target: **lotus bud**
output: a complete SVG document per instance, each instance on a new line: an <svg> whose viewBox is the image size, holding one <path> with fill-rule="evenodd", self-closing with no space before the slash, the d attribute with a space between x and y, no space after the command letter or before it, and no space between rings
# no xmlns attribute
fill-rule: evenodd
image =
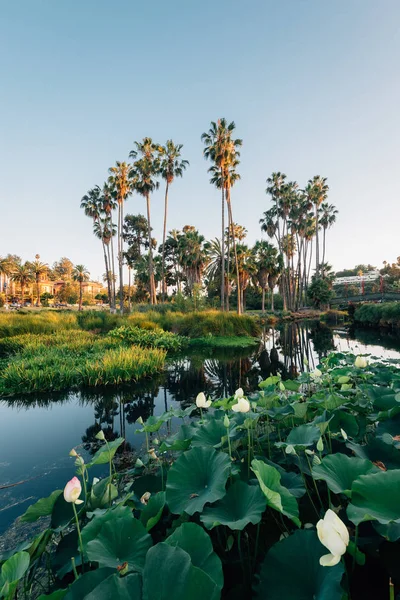
<svg viewBox="0 0 400 600"><path fill-rule="evenodd" d="M313 460L313 466L317 466L321 464L321 462L320 458L316 455L314 455Z"/></svg>
<svg viewBox="0 0 400 600"><path fill-rule="evenodd" d="M320 379L322 375L322 372L318 369L313 370L315 371L310 372L310 378L314 380L315 381Z"/></svg>
<svg viewBox="0 0 400 600"><path fill-rule="evenodd" d="M321 556L320 561L321 566L333 566L339 563L341 559L341 556L345 554L349 541L349 534L347 528L338 516L330 509L328 509L323 519L319 520L316 526L319 540L330 552L329 554Z"/></svg>
<svg viewBox="0 0 400 600"><path fill-rule="evenodd" d="M248 400L243 397L241 397L240 399L239 397L237 404L232 405L232 409L234 412L245 413L249 412L251 407L250 406L250 402L249 404Z"/></svg>
<svg viewBox="0 0 400 600"><path fill-rule="evenodd" d="M289 445L286 446L285 451L286 454L292 454L296 455L296 451L294 447L294 446L289 444Z"/></svg>
<svg viewBox="0 0 400 600"><path fill-rule="evenodd" d="M309 449L305 449L305 453L310 456L312 456L316 453L314 451Z"/></svg>
<svg viewBox="0 0 400 600"><path fill-rule="evenodd" d="M85 463L84 459L80 456L77 456L76 460L75 461L75 465L78 466L83 466Z"/></svg>
<svg viewBox="0 0 400 600"><path fill-rule="evenodd" d="M281 391L285 391L285 389L286 389L284 385L280 380L279 384L279 388Z"/></svg>
<svg viewBox="0 0 400 600"><path fill-rule="evenodd" d="M150 458L155 459L153 460L158 460L158 458L155 452L155 449L153 448L151 448L148 452Z"/></svg>
<svg viewBox="0 0 400 600"><path fill-rule="evenodd" d="M209 408L211 405L211 400L208 400L207 402L205 394L202 392L201 392L197 395L196 400L196 406L199 408Z"/></svg>
<svg viewBox="0 0 400 600"><path fill-rule="evenodd" d="M150 492L145 492L140 499L140 502L145 505L147 505L150 498L151 494Z"/></svg>
<svg viewBox="0 0 400 600"><path fill-rule="evenodd" d="M368 366L368 362L366 358L361 356L357 356L354 364L356 368L364 369L365 368Z"/></svg>
<svg viewBox="0 0 400 600"><path fill-rule="evenodd" d="M348 439L348 436L346 432L341 428L340 430L341 434L345 441L346 440Z"/></svg>
<svg viewBox="0 0 400 600"><path fill-rule="evenodd" d="M316 449L317 447L318 452L322 452L324 448L324 446L323 442L322 437L320 437L317 443Z"/></svg>
<svg viewBox="0 0 400 600"><path fill-rule="evenodd" d="M74 448L69 452L69 456L72 457L78 457L78 454Z"/></svg>
<svg viewBox="0 0 400 600"><path fill-rule="evenodd" d="M239 388L235 391L234 398L237 400L244 397L244 392L242 388Z"/></svg>
<svg viewBox="0 0 400 600"><path fill-rule="evenodd" d="M96 434L95 438L102 441L105 441L105 436L103 431L101 430Z"/></svg>
<svg viewBox="0 0 400 600"><path fill-rule="evenodd" d="M224 426L224 427L229 428L230 422L230 421L227 415L225 414L223 422Z"/></svg>
<svg viewBox="0 0 400 600"><path fill-rule="evenodd" d="M136 461L135 466L136 468L140 468L144 467L144 463L138 458Z"/></svg>
<svg viewBox="0 0 400 600"><path fill-rule="evenodd" d="M95 486L100 480L99 478L95 477L93 479L92 486Z"/></svg>
<svg viewBox="0 0 400 600"><path fill-rule="evenodd" d="M136 420L136 424L137 423L141 425L145 424L144 423L144 422L141 416Z"/></svg>
<svg viewBox="0 0 400 600"><path fill-rule="evenodd" d="M84 502L79 499L82 489L80 481L77 477L73 477L66 485L64 489L64 498L66 502L76 504L81 504Z"/></svg>
<svg viewBox="0 0 400 600"><path fill-rule="evenodd" d="M155 445L159 445L160 443L159 439L157 438L156 437L153 441Z"/></svg>

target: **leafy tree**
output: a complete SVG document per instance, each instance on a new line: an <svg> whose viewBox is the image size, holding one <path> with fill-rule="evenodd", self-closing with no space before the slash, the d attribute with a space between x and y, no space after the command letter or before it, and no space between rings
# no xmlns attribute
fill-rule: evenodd
<svg viewBox="0 0 400 600"><path fill-rule="evenodd" d="M39 306L40 302L40 279L41 275L46 274L49 268L47 264L40 262L40 255L36 253L35 260L31 263L29 263L33 275L34 275L36 283L36 289L37 297L36 306Z"/></svg>
<svg viewBox="0 0 400 600"><path fill-rule="evenodd" d="M268 279L270 275L274 276L279 267L278 262L278 249L267 241L261 240L262 241L257 241L254 247L255 263L257 271L256 272L259 286L261 287L262 293L262 312L265 312L265 293L268 286Z"/></svg>
<svg viewBox="0 0 400 600"><path fill-rule="evenodd" d="M66 257L62 257L61 259L53 264L53 272L57 279L61 279L65 281L70 281L72 278L72 273L74 266L71 260Z"/></svg>
<svg viewBox="0 0 400 600"><path fill-rule="evenodd" d="M26 286L34 281L34 275L32 272L30 264L26 261L24 264L14 265L13 269L10 276L11 280L19 284L21 289L21 294L22 302L24 302L25 296L25 290Z"/></svg>
<svg viewBox="0 0 400 600"><path fill-rule="evenodd" d="M328 279L314 276L308 290L308 297L312 303L314 307L319 309L323 305L327 305L333 296L333 293Z"/></svg>

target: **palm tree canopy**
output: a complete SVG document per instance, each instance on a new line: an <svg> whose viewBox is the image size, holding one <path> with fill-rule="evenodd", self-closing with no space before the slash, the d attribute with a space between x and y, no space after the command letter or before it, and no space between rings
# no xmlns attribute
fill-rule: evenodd
<svg viewBox="0 0 400 600"><path fill-rule="evenodd" d="M129 175L131 179L132 185L135 191L141 195L146 196L151 193L159 187L159 182L155 179L160 173L161 165L162 147L154 143L151 138L147 137L141 142L134 142L135 148L130 152L129 157L135 159Z"/></svg>
<svg viewBox="0 0 400 600"><path fill-rule="evenodd" d="M160 171L161 177L171 184L175 177L182 177L184 172L189 165L189 161L181 159L181 151L184 145L180 144L175 145L172 140L168 140L165 146L161 148L160 155Z"/></svg>
<svg viewBox="0 0 400 600"><path fill-rule="evenodd" d="M88 281L90 276L89 272L85 266L80 264L79 265L75 265L75 266L72 272L72 276L73 280L81 283L85 281Z"/></svg>
<svg viewBox="0 0 400 600"><path fill-rule="evenodd" d="M132 182L130 176L132 166L125 162L116 161L116 166L110 168L109 171L110 175L108 181L108 185L112 195L116 200L118 204L122 204L132 192Z"/></svg>

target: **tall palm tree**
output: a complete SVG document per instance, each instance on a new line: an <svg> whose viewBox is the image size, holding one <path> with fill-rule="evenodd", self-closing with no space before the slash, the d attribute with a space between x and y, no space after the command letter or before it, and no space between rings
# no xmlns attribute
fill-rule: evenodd
<svg viewBox="0 0 400 600"><path fill-rule="evenodd" d="M319 234L319 211L321 204L325 202L327 198L329 189L326 178L317 175L308 181L307 185L304 191L308 200L315 206L315 219L316 227L315 231L316 239L316 271L315 275L318 279L320 263Z"/></svg>
<svg viewBox="0 0 400 600"><path fill-rule="evenodd" d="M162 149L161 154L160 171L161 177L166 181L165 196L164 215L163 234L162 257L162 300L165 301L166 288L165 281L165 244L167 228L168 196L169 188L175 177L182 177L184 172L189 165L189 161L181 159L181 151L184 145L180 144L175 145L172 140L168 140Z"/></svg>
<svg viewBox="0 0 400 600"><path fill-rule="evenodd" d="M23 264L17 264L13 267L13 271L11 273L11 280L19 284L21 288L22 303L24 303L25 295L25 290L26 286L34 281L34 275L32 272L31 267L27 261Z"/></svg>
<svg viewBox="0 0 400 600"><path fill-rule="evenodd" d="M116 234L115 224L113 222L113 211L117 209L117 203L113 197L113 191L112 186L105 182L102 188L102 212L104 213L106 220L104 227L109 235L104 239L107 239L106 245L109 269L112 274L112 277L110 283L112 301L110 298L110 309L115 312L116 300L116 291L115 286L116 280L114 258L114 244L113 239Z"/></svg>
<svg viewBox="0 0 400 600"><path fill-rule="evenodd" d="M213 163L211 170L213 174L211 181L217 188L221 189L222 198L221 211L221 243L223 256L225 256L225 206L224 199L230 200L230 195L225 194L228 188L230 192L231 180L226 183L225 179L228 170L232 167L232 163L239 154L236 152L232 152L232 148L236 149L237 147L242 145L242 140L233 140L232 136L235 126L234 121L228 124L225 118L221 118L216 122L212 122L209 131L202 134L201 139L205 145L203 152L205 158L209 160ZM225 311L225 260L222 264L221 291L221 309ZM217 170L219 173L219 179L217 175Z"/></svg>
<svg viewBox="0 0 400 600"><path fill-rule="evenodd" d="M123 213L124 203L132 192L132 182L130 177L131 169L132 169L131 165L125 162L120 162L116 161L116 166L109 169L110 176L108 182L112 189L112 196L116 199L118 206L118 221L117 225L118 239L118 254L119 276L119 303L120 313L123 314L123 234Z"/></svg>
<svg viewBox="0 0 400 600"><path fill-rule="evenodd" d="M336 216L338 213L338 211L334 205L325 202L320 205L320 217L319 222L323 230L323 251L322 264L326 263L325 262L326 238L326 230L332 226L336 221Z"/></svg>
<svg viewBox="0 0 400 600"><path fill-rule="evenodd" d="M154 143L151 138L147 137L141 142L134 142L135 148L129 154L130 158L135 159L130 175L134 190L146 199L149 252L150 301L153 305L157 304L156 290L154 272L153 247L151 235L150 204L150 194L159 187L159 183L156 179L160 172L160 160L161 150L160 146Z"/></svg>
<svg viewBox="0 0 400 600"><path fill-rule="evenodd" d="M36 284L36 289L37 295L36 306L39 306L40 302L40 276L48 272L49 268L48 264L40 262L40 255L36 253L35 260L30 265L31 271L35 278Z"/></svg>
<svg viewBox="0 0 400 600"><path fill-rule="evenodd" d="M75 266L72 272L72 276L73 280L79 282L79 311L82 311L82 306L83 286L83 282L88 281L90 275L87 269L84 265L75 265Z"/></svg>
<svg viewBox="0 0 400 600"><path fill-rule="evenodd" d="M11 269L10 260L6 257L0 257L0 275L4 275L4 280L2 288L0 289L0 293L4 292L7 293L7 290L6 279L10 273Z"/></svg>

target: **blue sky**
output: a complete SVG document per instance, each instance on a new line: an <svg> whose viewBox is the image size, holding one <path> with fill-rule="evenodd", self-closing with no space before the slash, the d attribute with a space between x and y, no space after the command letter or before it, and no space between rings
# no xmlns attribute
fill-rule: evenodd
<svg viewBox="0 0 400 600"><path fill-rule="evenodd" d="M108 168L118 160L126 160L135 140L148 136L163 144L169 137L184 145L184 157L190 161L190 170L171 187L169 229L194 223L207 238L218 236L220 227L219 194L210 186L200 136L221 115L236 122L238 136L243 139L240 183L232 190L234 220L247 227L249 244L260 237L258 219L269 206L265 181L272 171L280 170L302 185L316 173L327 177L331 189L329 199L339 210L338 221L327 237L327 257L336 269L366 261L380 266L383 260L393 261L400 253L398 230L400 207L397 177L400 139L400 84L398 74L400 54L400 3L396 0L281 0L202 0L178 0L149 2L97 0L24 0L2 3L0 27L1 124L0 128L1 212L0 256L10 252L31 260L37 252L49 264L65 254L76 263L84 263L96 278L104 272L100 243L91 234L91 224L79 208L80 198L89 188L106 180ZM163 194L161 190L151 198L154 235L161 240ZM145 201L136 195L127 201L126 211L145 213Z"/></svg>

